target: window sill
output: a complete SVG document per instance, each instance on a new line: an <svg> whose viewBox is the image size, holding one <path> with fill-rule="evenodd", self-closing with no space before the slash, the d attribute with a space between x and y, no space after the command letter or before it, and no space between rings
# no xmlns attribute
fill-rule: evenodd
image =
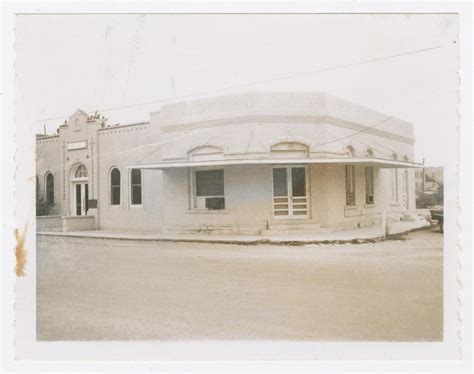
<svg viewBox="0 0 474 374"><path fill-rule="evenodd" d="M356 205L345 205L345 210L354 210L358 209L358 206Z"/></svg>
<svg viewBox="0 0 474 374"><path fill-rule="evenodd" d="M367 208L375 208L376 205L374 204L365 204L364 207Z"/></svg>
<svg viewBox="0 0 474 374"><path fill-rule="evenodd" d="M189 209L185 211L185 214L228 214L229 212L229 210L225 209L217 209L213 210L207 209Z"/></svg>
<svg viewBox="0 0 474 374"><path fill-rule="evenodd" d="M96 218L94 217L96 216L88 215L81 215L77 216L70 216L62 217L68 220L90 219Z"/></svg>

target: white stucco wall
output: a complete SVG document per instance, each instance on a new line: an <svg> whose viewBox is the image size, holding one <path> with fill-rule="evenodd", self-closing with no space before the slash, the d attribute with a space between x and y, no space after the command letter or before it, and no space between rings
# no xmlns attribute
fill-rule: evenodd
<svg viewBox="0 0 474 374"><path fill-rule="evenodd" d="M310 168L312 188L311 192L312 206L312 215L325 227L335 227L348 228L371 225L381 222L383 210L388 219L399 220L404 210L403 199L403 169L399 170L398 186L399 190L399 203L391 203L391 169L384 169L374 168L374 205L366 205L365 166L355 166L356 178L355 182L356 206L346 206L345 199L345 165L315 165ZM415 198L413 187L409 193L409 204L410 210L414 210ZM414 173L409 172L410 183L414 185Z"/></svg>
<svg viewBox="0 0 474 374"><path fill-rule="evenodd" d="M400 159L406 156L413 161L413 126L409 123L329 95L317 93L288 93L282 92L264 93L260 92L226 96L164 106L154 119L156 125L160 127L165 144L163 148L162 160L185 159L187 152L198 146L213 145L223 148L225 157L230 158L245 154L260 154L269 152L271 145L285 141L295 141L309 145L313 154L326 152L342 154L346 145L351 145L363 156L370 145L377 157L390 158L393 152L397 153Z"/></svg>
<svg viewBox="0 0 474 374"><path fill-rule="evenodd" d="M190 209L190 198L188 168L180 168L163 171L163 200L164 230L168 232L211 232L218 233L225 232L236 233L243 232L251 234L257 234L267 226L267 221L272 218L271 169L268 165L261 166L230 166L224 168L225 200L225 211L200 211Z"/></svg>
<svg viewBox="0 0 474 374"><path fill-rule="evenodd" d="M272 211L272 169L271 165L251 166L225 166L224 174L226 209L222 211L201 211L189 209L191 193L189 187L188 168L169 169L163 172L163 200L164 232L195 232L256 234L265 229L274 219ZM389 169L375 169L375 205L365 205L365 168L360 166L356 167L356 207L345 207L345 172L344 165L312 165L309 169L311 216L301 222L309 221L320 224L324 228L350 228L361 227L381 223L382 213L385 209L387 219L399 220L404 210L402 195L402 169L399 179L400 203L392 204L390 193L391 174ZM410 205L414 208L414 189L410 193Z"/></svg>
<svg viewBox="0 0 474 374"><path fill-rule="evenodd" d="M154 131L149 123L145 124L110 128L99 131L99 147L100 153L99 174L98 225L100 229L109 230L130 230L154 232L161 232L162 224L162 192L161 171L153 170L142 170L142 206L131 205L130 171L129 166L138 163L147 155L160 152L159 132ZM110 196L110 172L113 168L119 168L121 176L121 198L120 205L111 205Z"/></svg>
<svg viewBox="0 0 474 374"><path fill-rule="evenodd" d="M38 179L39 195L45 198L46 182L46 175L50 172L54 178L54 205L50 214L52 215L61 214L64 203L63 197L61 192L63 187L62 180L61 149L60 140L58 136L54 136L46 138L37 139L36 144L36 175Z"/></svg>
<svg viewBox="0 0 474 374"><path fill-rule="evenodd" d="M90 211L96 215L96 225L99 229L153 232L224 232L256 234L267 228L274 218L272 211L272 168L271 164L225 166L224 171L226 208L222 211L198 211L190 209L190 194L189 171L187 167L163 170L142 170L142 206L130 205L130 165L152 164L172 160L189 160L189 151L197 147L210 146L222 149L221 157L227 159L247 157L252 159L267 158L273 145L284 142L302 143L308 147L310 158L352 157L345 153L348 146L354 147L356 157L365 156L369 147L377 158L391 159L394 153L400 159L413 160L413 125L328 95L315 93L248 93L164 106L161 112L151 113L150 122L125 126L102 127L99 121L87 121L86 113L78 111L71 117L67 125L60 127L59 136L37 140L37 172L41 189L44 193L44 178L47 172L52 172L55 178L55 214L71 215L71 172L80 162L86 166L89 174L89 198L97 199L99 209ZM398 171L400 204L393 204L391 200L391 169L375 169L375 205L370 207L365 204L365 166L356 165L356 207L345 207L345 164L309 164L310 197L310 216L307 221L318 223L323 227L346 228L369 225L380 222L383 210L390 219L399 219L405 208L403 204L403 168ZM121 171L121 203L117 207L110 204L110 171L114 166ZM414 171L409 170L409 210L415 210L415 192ZM67 151L67 143L87 140L87 148Z"/></svg>

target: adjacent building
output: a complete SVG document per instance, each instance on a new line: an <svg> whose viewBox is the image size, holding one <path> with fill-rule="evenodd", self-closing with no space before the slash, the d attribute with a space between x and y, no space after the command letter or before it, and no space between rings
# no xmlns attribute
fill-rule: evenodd
<svg viewBox="0 0 474 374"><path fill-rule="evenodd" d="M78 110L51 136L37 136L37 184L40 197L48 207L48 216L38 218L38 229L78 230L83 229L120 230L165 233L211 233L254 234L280 232L291 229L313 231L361 227L379 223L384 213L388 219L398 220L415 210L414 134L412 124L324 93L251 92L166 105L158 112L151 113L149 122L126 125L107 126L102 117Z"/></svg>
<svg viewBox="0 0 474 374"><path fill-rule="evenodd" d="M417 194L434 194L438 192L441 185L443 185L443 167L423 167L415 170L415 188Z"/></svg>

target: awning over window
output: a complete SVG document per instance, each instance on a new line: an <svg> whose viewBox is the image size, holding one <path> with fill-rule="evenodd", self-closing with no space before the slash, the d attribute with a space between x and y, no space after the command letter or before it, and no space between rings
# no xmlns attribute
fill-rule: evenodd
<svg viewBox="0 0 474 374"><path fill-rule="evenodd" d="M249 165L258 165L267 164L271 165L286 164L353 164L361 166L371 166L381 168L418 168L423 166L423 164L405 161L384 159L372 157L363 157L361 158L310 158L258 159L233 159L211 160L204 160L194 161L190 160L184 161L167 161L158 163L148 164L129 165L128 168L165 170L174 168L193 167L216 166Z"/></svg>

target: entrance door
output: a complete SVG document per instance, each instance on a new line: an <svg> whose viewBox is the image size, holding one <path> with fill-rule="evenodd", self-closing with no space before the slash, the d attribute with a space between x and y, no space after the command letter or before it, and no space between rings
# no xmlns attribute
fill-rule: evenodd
<svg viewBox="0 0 474 374"><path fill-rule="evenodd" d="M308 218L309 202L307 190L307 167L303 166L288 166L282 167L278 166L273 168L273 213L276 218Z"/></svg>
<svg viewBox="0 0 474 374"><path fill-rule="evenodd" d="M87 215L88 207L88 183L76 183L75 186L75 215L78 216Z"/></svg>

